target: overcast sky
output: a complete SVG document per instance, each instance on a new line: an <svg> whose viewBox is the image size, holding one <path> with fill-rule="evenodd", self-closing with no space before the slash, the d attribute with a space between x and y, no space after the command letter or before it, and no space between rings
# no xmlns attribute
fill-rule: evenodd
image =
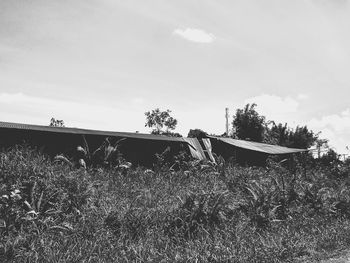
<svg viewBox="0 0 350 263"><path fill-rule="evenodd" d="M291 127L306 125L316 132L321 131L323 137L330 139L330 143L339 153L347 153L345 147L350 144L350 3L346 0L255 0L178 0L174 1L158 0L141 1L131 0L0 0L0 120L6 121L48 125L51 118L64 119L66 126L119 131L146 132L144 112L158 107L171 110L179 122L177 131L186 136L189 129L199 128L211 133L222 134L225 128L225 107L229 107L231 115L247 103L256 102L258 111L269 119L279 122L287 122Z"/></svg>

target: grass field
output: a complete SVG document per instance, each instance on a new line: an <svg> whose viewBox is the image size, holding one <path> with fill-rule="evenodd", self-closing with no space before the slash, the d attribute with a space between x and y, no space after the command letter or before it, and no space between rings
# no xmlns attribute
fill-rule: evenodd
<svg viewBox="0 0 350 263"><path fill-rule="evenodd" d="M334 252L350 246L350 166L338 165L323 167L297 167L293 173L274 163L267 168L252 168L236 167L220 162L217 166L203 165L192 165L175 172L164 167L153 171L140 168L121 170L110 168L73 169L64 164L56 163L34 150L24 147L17 147L0 154L0 233L0 262L237 262L287 262L319 260Z"/></svg>

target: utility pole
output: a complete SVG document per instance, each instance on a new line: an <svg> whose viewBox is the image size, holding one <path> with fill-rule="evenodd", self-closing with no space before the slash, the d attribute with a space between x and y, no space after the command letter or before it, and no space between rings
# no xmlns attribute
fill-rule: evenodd
<svg viewBox="0 0 350 263"><path fill-rule="evenodd" d="M229 121L228 123L229 115L229 108L225 108L225 112L226 124L226 136L229 136Z"/></svg>

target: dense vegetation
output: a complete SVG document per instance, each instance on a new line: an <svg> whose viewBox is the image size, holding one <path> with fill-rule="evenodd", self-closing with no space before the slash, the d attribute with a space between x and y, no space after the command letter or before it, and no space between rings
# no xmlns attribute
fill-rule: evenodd
<svg viewBox="0 0 350 263"><path fill-rule="evenodd" d="M237 262L288 262L302 260L310 261L322 258L337 250L349 247L350 241L350 164L312 160L288 169L271 161L268 168L236 167L219 159L217 166L192 162L182 162L179 171L171 171L166 164L160 165L153 171L135 167L130 169L102 168L74 169L64 163L54 162L35 150L24 147L16 147L0 154L0 233L0 261L29 262Z"/></svg>
<svg viewBox="0 0 350 263"><path fill-rule="evenodd" d="M267 120L266 117L258 113L255 108L258 105L254 104L248 104L242 109L237 109L233 119L232 125L233 129L231 136L238 139L249 140L257 142L261 142L295 148L302 148L307 149L311 147L316 143L318 147L326 146L328 140L322 139L324 140L319 139L320 133L314 133L313 131L309 130L307 126L298 126L293 129L289 127L287 123L284 124L280 123L276 124L273 120Z"/></svg>

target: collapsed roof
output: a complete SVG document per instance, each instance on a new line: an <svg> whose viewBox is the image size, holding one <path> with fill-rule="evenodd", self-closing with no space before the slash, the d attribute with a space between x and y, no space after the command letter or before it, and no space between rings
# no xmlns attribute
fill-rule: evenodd
<svg viewBox="0 0 350 263"><path fill-rule="evenodd" d="M167 136L138 133L105 131L64 127L60 127L1 122L0 123L0 145L3 147L11 146L25 142L40 148L45 148L45 152L54 155L60 153L68 153L76 148L77 145L83 145L86 139L90 150L98 148L106 137L113 138L114 141L123 138L128 139L121 143L120 150L126 159L136 164L149 165L156 161L155 154L161 154L170 147L169 155L173 156L184 150L188 151L195 158L201 160L209 159L214 161L211 151L206 155L206 147L210 147L210 142L203 148L196 138L171 137Z"/></svg>
<svg viewBox="0 0 350 263"><path fill-rule="evenodd" d="M24 142L32 142L35 146L42 147L46 147L51 153L64 152L70 147L74 147L82 143L83 137L86 138L91 149L99 147L106 137L118 139L123 138L127 138L122 144L121 149L124 155L137 163L149 164L154 161L154 155L157 153L162 153L168 145L172 149L171 154L176 154L185 149L191 153L192 157L201 160L209 160L215 162L212 151L219 155L223 153L219 147L217 147L216 142L220 142L225 144L227 149L226 154L229 155L233 152L229 146L236 147L239 149L250 152L249 158L255 158L254 153L275 155L290 154L308 151L305 149L300 149L290 148L274 145L214 136L210 136L201 139L193 138L175 137L138 133L105 131L75 128L46 126L4 122L0 122L0 145L5 146L9 146ZM213 142L215 147L212 147Z"/></svg>
<svg viewBox="0 0 350 263"><path fill-rule="evenodd" d="M249 141L241 140L230 138L221 137L213 136L208 136L209 138L218 140L230 145L243 149L254 151L267 154L275 155L286 154L290 154L309 151L307 149L303 149L291 148L281 146L262 143Z"/></svg>
<svg viewBox="0 0 350 263"><path fill-rule="evenodd" d="M22 130L27 130L47 132L60 133L72 134L85 135L97 135L126 138L143 139L151 140L164 141L181 142L185 142L184 138L180 137L173 137L158 135L138 133L124 132L119 132L105 131L86 129L63 127L46 126L38 125L24 124L4 122L0 122L0 128L4 128Z"/></svg>
<svg viewBox="0 0 350 263"><path fill-rule="evenodd" d="M212 153L212 149L210 139L206 138L201 139L193 138L182 138L189 144L189 148L192 156L197 159L200 160L209 160L213 162L215 162L215 160Z"/></svg>

